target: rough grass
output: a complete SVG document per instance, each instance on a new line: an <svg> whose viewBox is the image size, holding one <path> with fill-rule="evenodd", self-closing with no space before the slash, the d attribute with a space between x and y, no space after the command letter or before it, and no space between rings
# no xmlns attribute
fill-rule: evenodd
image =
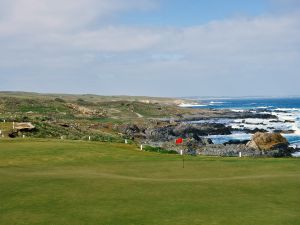
<svg viewBox="0 0 300 225"><path fill-rule="evenodd" d="M0 140L0 224L41 224L58 225L62 224L83 225L101 224L105 225L178 224L222 224L289 225L300 224L299 212L300 164L299 159L271 159L196 157L186 157L185 169L182 168L181 156L139 151L138 146L130 145L92 142L70 141L36 140Z"/></svg>
<svg viewBox="0 0 300 225"><path fill-rule="evenodd" d="M0 122L0 128L1 132L0 139L3 133L4 136L7 136L10 131L11 131L13 127L13 123L11 122L7 122L3 123L5 122Z"/></svg>
<svg viewBox="0 0 300 225"><path fill-rule="evenodd" d="M13 126L13 123L11 122L7 122L3 123L5 122L0 122L0 129L3 130L12 130Z"/></svg>

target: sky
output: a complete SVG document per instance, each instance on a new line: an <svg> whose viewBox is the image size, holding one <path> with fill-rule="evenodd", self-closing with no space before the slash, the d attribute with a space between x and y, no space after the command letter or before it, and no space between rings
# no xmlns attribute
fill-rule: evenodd
<svg viewBox="0 0 300 225"><path fill-rule="evenodd" d="M48 93L62 93L112 95L134 95L179 97L192 96L277 96L300 95L300 0L294 0L161 0L0 0L0 91L26 91Z"/></svg>

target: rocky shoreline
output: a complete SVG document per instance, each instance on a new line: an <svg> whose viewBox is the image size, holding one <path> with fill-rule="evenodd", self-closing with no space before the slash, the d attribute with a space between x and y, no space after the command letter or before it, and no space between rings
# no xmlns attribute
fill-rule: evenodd
<svg viewBox="0 0 300 225"><path fill-rule="evenodd" d="M146 125L136 124L132 124L120 125L115 128L126 138L134 140L142 144L162 148L167 150L181 152L179 151L184 150L186 154L199 155L224 156L239 156L240 153L243 156L269 156L274 157L287 156L291 156L292 153L299 150L290 147L286 139L282 137L279 133L271 134L266 130L257 128L253 129L246 129L242 127L239 129L220 123L206 122L207 119L267 119L278 120L276 116L269 114L264 114L249 112L235 112L224 110L212 111L211 116L195 115L182 115L180 119L175 120L173 119L157 120L152 123ZM261 148L260 146L256 145L254 140L236 141L232 141L222 144L214 144L212 140L207 136L214 135L228 135L241 130L246 133L250 134L254 134L254 137L260 134L266 143L274 143L267 148ZM180 137L184 139L184 144L179 146L175 144L175 140ZM198 121L198 123L193 123L194 121ZM281 142L277 143L279 138Z"/></svg>
<svg viewBox="0 0 300 225"><path fill-rule="evenodd" d="M177 107L180 103L188 103L182 100L159 98L116 96L105 97L101 96L88 96L84 95L76 96L49 95L45 96L22 93L4 93L0 94L0 138L22 138L29 137L40 138L48 138L116 142L124 142L124 139L132 139L136 143L176 151L185 150L187 154L197 154L227 156L234 156L241 153L246 156L279 155L288 156L292 151L287 143L283 148L262 150L258 145L248 145L253 134L260 133L281 133L294 144L299 140L300 126L297 122L298 115L290 111L282 109L272 109L255 107L250 110L232 109L191 108ZM174 145L177 138L184 138L184 144L179 146ZM22 123L20 130L15 123Z"/></svg>

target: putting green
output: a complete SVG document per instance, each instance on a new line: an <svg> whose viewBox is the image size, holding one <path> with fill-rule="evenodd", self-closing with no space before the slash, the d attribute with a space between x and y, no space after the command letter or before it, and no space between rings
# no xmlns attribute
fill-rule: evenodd
<svg viewBox="0 0 300 225"><path fill-rule="evenodd" d="M138 224L224 224L287 225L300 224L299 211L300 200L299 196L300 184L300 160L292 158L283 159L267 158L241 158L197 157L186 157L185 168L182 168L181 156L175 155L160 154L140 151L137 146L121 144L58 140L48 140L38 139L18 140L0 139L0 224L47 224L51 225L70 224L104 224L129 225Z"/></svg>

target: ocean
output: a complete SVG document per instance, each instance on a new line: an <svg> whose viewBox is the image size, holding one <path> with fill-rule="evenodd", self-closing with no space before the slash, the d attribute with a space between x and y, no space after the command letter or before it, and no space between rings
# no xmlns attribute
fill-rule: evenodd
<svg viewBox="0 0 300 225"><path fill-rule="evenodd" d="M221 144L231 140L250 140L252 135L242 131L242 128L249 129L256 129L254 128L264 129L270 132L281 130L284 132L281 134L287 138L292 147L298 146L300 149L300 97L296 98L258 98L220 99L201 99L197 105L184 105L183 107L203 108L218 109L228 109L234 111L251 111L255 113L266 114L271 114L277 116L279 119L215 119L203 121L198 121L198 123L209 122L222 123L232 127L240 129L241 130L229 135L215 135L209 136L215 144Z"/></svg>

